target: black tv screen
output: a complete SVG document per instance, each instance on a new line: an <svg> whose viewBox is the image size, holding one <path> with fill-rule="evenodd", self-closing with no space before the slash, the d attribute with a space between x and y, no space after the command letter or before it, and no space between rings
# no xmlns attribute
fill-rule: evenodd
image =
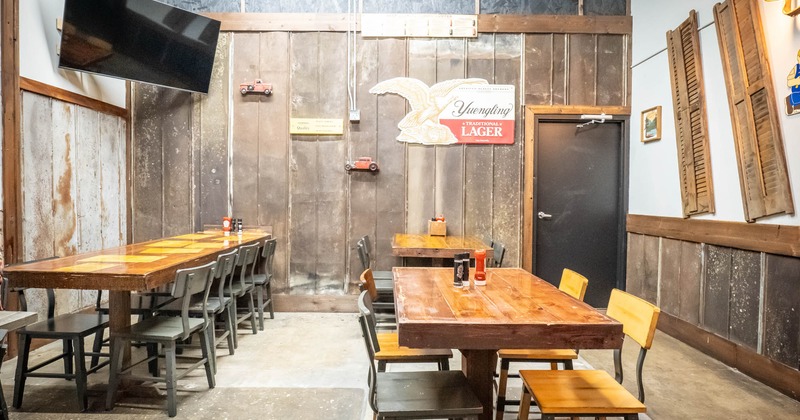
<svg viewBox="0 0 800 420"><path fill-rule="evenodd" d="M211 75L221 22L151 0L65 0L59 67L191 91L207 93Z"/></svg>

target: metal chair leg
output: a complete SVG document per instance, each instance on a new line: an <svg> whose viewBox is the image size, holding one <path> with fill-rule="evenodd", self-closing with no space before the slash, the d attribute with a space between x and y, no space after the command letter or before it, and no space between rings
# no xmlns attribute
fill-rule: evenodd
<svg viewBox="0 0 800 420"><path fill-rule="evenodd" d="M88 398L86 394L87 382L87 377L84 354L84 340L80 336L71 340L71 344L74 350L75 361L74 368L75 380L77 388L77 395L80 411L85 412L88 407Z"/></svg>
<svg viewBox="0 0 800 420"><path fill-rule="evenodd" d="M24 389L27 376L31 338L29 335L24 334L20 334L18 340L18 358L15 376L14 393L12 404L13 408L20 408L23 400Z"/></svg>
<svg viewBox="0 0 800 420"><path fill-rule="evenodd" d="M213 344L213 340L207 335L208 329L202 329L198 332L201 334L201 344L202 357L207 360L204 365L208 383L210 389L213 389L215 386L215 376L216 370L215 366L213 362L211 349L209 347L209 342Z"/></svg>
<svg viewBox="0 0 800 420"><path fill-rule="evenodd" d="M256 314L252 290L248 295L248 307L250 314L250 320L252 332L255 335L258 331L255 316Z"/></svg>
<svg viewBox="0 0 800 420"><path fill-rule="evenodd" d="M257 292L257 306L259 318L259 330L264 331L264 314L263 310L264 294L264 286L257 286L258 291Z"/></svg>
<svg viewBox="0 0 800 420"><path fill-rule="evenodd" d="M232 329L232 333L234 337L233 342L234 340L234 348L238 348L238 311L237 296L231 296L232 302L230 309L230 321L233 327Z"/></svg>
<svg viewBox="0 0 800 420"><path fill-rule="evenodd" d="M236 330L233 324L232 306L228 306L227 313L223 315L225 322L226 328L228 332L228 337L227 337L229 353L230 355L234 355L236 346L235 339Z"/></svg>
<svg viewBox="0 0 800 420"><path fill-rule="evenodd" d="M174 417L177 413L176 390L176 346L175 342L165 343L166 375L165 380L166 384L168 413L169 417Z"/></svg>

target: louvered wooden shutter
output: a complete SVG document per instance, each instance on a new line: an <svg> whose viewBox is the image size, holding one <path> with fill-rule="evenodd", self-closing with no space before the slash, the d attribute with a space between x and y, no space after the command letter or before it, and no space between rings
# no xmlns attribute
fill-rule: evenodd
<svg viewBox="0 0 800 420"><path fill-rule="evenodd" d="M750 221L773 214L794 212L786 165L778 113L759 13L758 6L753 0L727 0L714 6L717 31L724 70L733 127L746 220Z"/></svg>
<svg viewBox="0 0 800 420"><path fill-rule="evenodd" d="M667 31L667 41L677 141L680 183L684 218L695 214L714 213L713 187L709 154L707 120L704 99L704 90L697 20L697 13L692 10L688 19L672 31Z"/></svg>

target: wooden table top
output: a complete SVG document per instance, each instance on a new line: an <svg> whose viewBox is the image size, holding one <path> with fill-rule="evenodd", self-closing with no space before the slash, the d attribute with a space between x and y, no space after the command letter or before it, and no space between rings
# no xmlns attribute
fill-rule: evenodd
<svg viewBox="0 0 800 420"><path fill-rule="evenodd" d="M124 291L135 291L148 290L171 282L178 269L200 265L215 260L217 255L226 250L248 244L264 241L270 234L266 232L253 230L246 230L241 236L234 233L226 237L221 231L210 231L188 234L91 252L77 255L28 263L6 266L3 273L13 287L53 288Z"/></svg>
<svg viewBox="0 0 800 420"><path fill-rule="evenodd" d="M622 325L586 304L565 294L549 283L519 268L491 268L487 270L487 285L470 288L456 288L452 286L453 268L427 268L395 267L393 272L399 343L405 346L423 348L491 349L510 348L620 348L623 338Z"/></svg>
<svg viewBox="0 0 800 420"><path fill-rule="evenodd" d="M392 242L392 255L400 257L445 258L453 258L456 253L470 252L471 257L474 257L474 251L477 249L485 249L488 258L493 257L493 250L489 245L482 240L474 236L435 236L420 234L409 234L399 233L394 235Z"/></svg>
<svg viewBox="0 0 800 420"><path fill-rule="evenodd" d="M0 330L12 331L30 324L36 322L38 318L38 312L14 311L4 311L6 310L0 312Z"/></svg>

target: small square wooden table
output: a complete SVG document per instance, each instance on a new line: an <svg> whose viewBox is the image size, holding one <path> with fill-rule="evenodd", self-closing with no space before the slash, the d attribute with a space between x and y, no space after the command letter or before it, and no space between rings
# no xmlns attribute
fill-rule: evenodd
<svg viewBox="0 0 800 420"><path fill-rule="evenodd" d="M452 259L455 254L469 252L471 258L474 258L474 251L478 249L485 249L487 258L493 258L493 249L481 239L474 236L437 236L422 234L411 234L399 233L394 235L392 242L392 256L401 257L432 258L434 266L441 265L442 260L448 258Z"/></svg>
<svg viewBox="0 0 800 420"><path fill-rule="evenodd" d="M492 419L494 355L501 348L533 349L539 348L613 349L621 347L623 339L622 325L586 304L560 291L549 283L519 268L488 268L486 285L463 288L453 287L453 268L427 268L395 267L393 271L399 345L420 348L456 348L462 352L462 367L468 380L484 407L483 419Z"/></svg>

